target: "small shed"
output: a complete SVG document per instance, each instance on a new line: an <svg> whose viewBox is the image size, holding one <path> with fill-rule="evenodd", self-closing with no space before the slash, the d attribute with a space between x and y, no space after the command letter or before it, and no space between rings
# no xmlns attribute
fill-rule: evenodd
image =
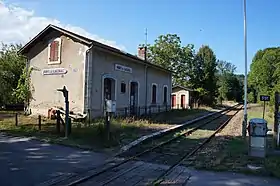
<svg viewBox="0 0 280 186"><path fill-rule="evenodd" d="M171 107L175 109L175 108L180 109L190 108L192 103L191 98L191 92L195 91L194 90L183 86L177 85L172 87L171 102Z"/></svg>

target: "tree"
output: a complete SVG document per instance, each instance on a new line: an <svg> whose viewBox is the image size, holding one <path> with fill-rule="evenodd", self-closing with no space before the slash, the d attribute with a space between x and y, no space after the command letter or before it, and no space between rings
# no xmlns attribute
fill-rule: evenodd
<svg viewBox="0 0 280 186"><path fill-rule="evenodd" d="M181 45L181 41L179 36L175 34L169 34L165 35L161 35L156 39L154 44L152 45L148 45L147 48L147 57L150 62L158 65L162 67L170 70L176 72L173 77L172 80L172 84L179 84L183 86L188 86L188 82L189 64L193 60L194 56L194 46L192 45L183 46Z"/></svg>
<svg viewBox="0 0 280 186"><path fill-rule="evenodd" d="M216 73L216 68L217 64L216 57L212 49L208 46L202 46L199 50L195 62L195 63L199 66L194 68L198 68L198 73L199 71L203 73L203 75L198 75L203 77L198 77L201 78L197 80L202 81L198 83L201 84L203 89L207 92L205 96L203 96L203 102L208 105L212 105L215 103L215 99L217 91L217 79L215 75Z"/></svg>
<svg viewBox="0 0 280 186"><path fill-rule="evenodd" d="M23 56L17 54L17 52L21 47L21 45L17 44L12 44L9 45L1 43L3 44L0 48L0 104L4 104L16 102L13 96L13 90L17 87L18 81L19 80L22 73L22 71L25 66L25 61Z"/></svg>
<svg viewBox="0 0 280 186"><path fill-rule="evenodd" d="M259 50L255 55L252 61L252 63L250 67L250 71L248 77L248 83L250 88L250 92L253 92L254 96L258 98L260 94L266 94L271 96L272 98L272 102L270 102L271 105L274 104L274 92L280 90L280 49L279 47L276 47L272 48L267 48L263 50Z"/></svg>
<svg viewBox="0 0 280 186"><path fill-rule="evenodd" d="M242 80L239 76L234 74L236 67L232 64L228 62L219 60L217 62L217 73L216 75L218 80L217 84L219 88L218 89L218 94L219 92L218 98L220 101L225 100L229 100L242 101L242 94L243 90L242 85Z"/></svg>

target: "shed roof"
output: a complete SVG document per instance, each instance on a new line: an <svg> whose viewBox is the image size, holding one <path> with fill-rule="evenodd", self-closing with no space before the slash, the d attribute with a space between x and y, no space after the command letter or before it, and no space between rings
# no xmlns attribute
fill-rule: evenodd
<svg viewBox="0 0 280 186"><path fill-rule="evenodd" d="M180 85L176 85L172 87L172 90L176 88L178 88L189 91L194 91L194 90Z"/></svg>
<svg viewBox="0 0 280 186"><path fill-rule="evenodd" d="M96 41L92 39L88 38L72 32L70 31L54 25L50 24L44 29L40 32L32 39L19 50L19 53L23 55L27 53L35 44L52 31L57 31L72 38L79 40L82 43L88 46L92 46L97 47L110 52L121 55L121 56L125 56L131 59L141 63L155 68L161 70L171 73L173 72L169 70L157 65L151 63L140 58L136 56L120 50L116 48L112 47Z"/></svg>

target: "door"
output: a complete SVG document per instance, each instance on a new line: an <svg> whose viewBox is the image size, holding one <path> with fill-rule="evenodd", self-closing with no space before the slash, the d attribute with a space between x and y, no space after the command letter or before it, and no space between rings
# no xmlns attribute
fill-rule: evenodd
<svg viewBox="0 0 280 186"><path fill-rule="evenodd" d="M181 108L185 108L186 104L185 106L185 95L181 95Z"/></svg>
<svg viewBox="0 0 280 186"><path fill-rule="evenodd" d="M131 82L130 87L130 113L134 115L137 113L138 97L138 83L136 82Z"/></svg>
<svg viewBox="0 0 280 186"><path fill-rule="evenodd" d="M172 107L172 108L176 107L176 95L172 95L171 103Z"/></svg>

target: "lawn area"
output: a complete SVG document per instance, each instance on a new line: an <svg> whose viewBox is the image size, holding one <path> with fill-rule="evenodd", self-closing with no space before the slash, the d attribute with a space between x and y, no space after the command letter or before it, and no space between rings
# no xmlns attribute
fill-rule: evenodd
<svg viewBox="0 0 280 186"><path fill-rule="evenodd" d="M177 124L194 118L202 115L209 111L205 108L201 109L183 110L173 110L166 112L153 115L151 118L142 119L126 118L127 119L113 118L111 121L111 137L108 141L105 134L104 119L94 119L89 125L88 121L84 123L80 122L72 122L72 132L68 139L64 138L63 126L61 126L61 133L56 133L56 120L52 120L42 117L42 125L41 130L39 130L38 123L38 117L26 116L21 113L18 114L18 126L15 126L15 112L0 111L0 131L15 135L36 137L52 143L56 143L82 147L84 148L97 150L116 151L122 146L127 144L140 137L172 126L173 124Z"/></svg>
<svg viewBox="0 0 280 186"><path fill-rule="evenodd" d="M222 132L216 135L215 139L208 144L204 149L197 153L193 161L188 161L186 164L193 167L197 169L220 171L225 171L238 172L248 174L252 174L262 176L270 176L280 178L280 154L276 155L274 150L272 146L272 136L268 134L267 143L267 154L266 158L260 158L252 157L248 155L248 136L245 140L241 136L241 132L243 117L243 112L241 112L236 116L235 116L229 124L224 128ZM248 118L260 117L262 118L262 106L249 106L248 114ZM271 118L267 113L265 118L271 124L273 120L273 114Z"/></svg>
<svg viewBox="0 0 280 186"><path fill-rule="evenodd" d="M254 105L250 105L248 111L248 121L252 118L263 118L263 105L259 105L255 104ZM267 104L266 108L264 118L268 123L268 125L273 125L274 121L274 113L270 111L270 109Z"/></svg>

